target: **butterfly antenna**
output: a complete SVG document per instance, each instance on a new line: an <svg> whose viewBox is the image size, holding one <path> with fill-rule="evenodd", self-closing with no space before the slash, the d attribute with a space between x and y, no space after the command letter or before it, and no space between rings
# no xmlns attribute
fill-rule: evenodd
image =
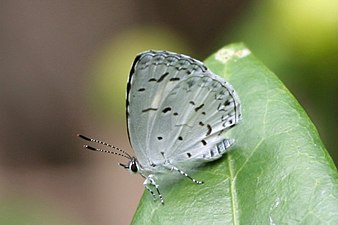
<svg viewBox="0 0 338 225"><path fill-rule="evenodd" d="M83 147L86 147L88 149L98 151L114 154L126 157L126 158L130 159L132 158L128 153L121 149L105 142L95 139L87 137L83 135L79 134L77 134L77 136L87 141L92 142L93 142L104 145L117 150L123 153L123 154L113 152L106 150L99 149L91 147L91 146L86 145Z"/></svg>
<svg viewBox="0 0 338 225"><path fill-rule="evenodd" d="M126 158L129 159L131 159L125 155L124 155L120 153L114 152L108 150L98 149L100 148L95 148L91 146L87 145L82 146L88 149L93 151L97 151L101 152L108 153L121 156Z"/></svg>

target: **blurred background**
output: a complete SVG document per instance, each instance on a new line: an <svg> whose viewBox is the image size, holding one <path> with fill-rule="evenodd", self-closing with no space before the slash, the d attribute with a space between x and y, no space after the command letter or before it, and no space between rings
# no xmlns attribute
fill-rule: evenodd
<svg viewBox="0 0 338 225"><path fill-rule="evenodd" d="M115 0L77 1L71 0L47 1L1 0L0 5L0 211L0 224L71 224L78 225L101 224L129 224L143 191L142 177L131 175L116 164L126 160L108 155L86 151L82 148L83 142L75 136L78 132L107 141L132 153L127 136L125 120L125 88L130 66L136 54L146 49L163 49L187 54L202 60L221 47L232 42L244 42L271 70L275 72L301 103L317 127L324 143L337 165L338 127L338 0L290 0L278 1L260 0L197 1Z"/></svg>

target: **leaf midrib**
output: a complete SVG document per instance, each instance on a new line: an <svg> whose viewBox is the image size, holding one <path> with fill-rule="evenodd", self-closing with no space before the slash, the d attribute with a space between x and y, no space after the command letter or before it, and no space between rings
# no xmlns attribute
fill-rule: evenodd
<svg viewBox="0 0 338 225"><path fill-rule="evenodd" d="M231 200L232 216L232 220L234 225L240 224L239 223L238 219L237 214L237 197L235 189L235 178L237 177L234 177L234 169L232 165L232 159L231 154L229 154L227 162L229 170L229 178L230 188Z"/></svg>

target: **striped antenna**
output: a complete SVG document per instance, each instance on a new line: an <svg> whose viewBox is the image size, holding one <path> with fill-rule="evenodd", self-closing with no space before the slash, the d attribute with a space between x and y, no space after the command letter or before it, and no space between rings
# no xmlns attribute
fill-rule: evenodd
<svg viewBox="0 0 338 225"><path fill-rule="evenodd" d="M107 146L116 150L120 151L121 153L114 152L107 150L105 150L97 148L92 147L92 146L86 145L82 146L90 150L103 152L117 155L122 156L128 159L132 159L132 158L128 153L121 149L105 142L95 139L87 137L83 135L79 134L77 134L77 136L87 141L92 142L93 142Z"/></svg>
<svg viewBox="0 0 338 225"><path fill-rule="evenodd" d="M126 158L130 160L130 158L125 155L124 155L120 153L114 152L108 150L98 149L100 148L95 148L91 146L87 145L82 146L90 150L97 151L101 152L108 153L121 156Z"/></svg>

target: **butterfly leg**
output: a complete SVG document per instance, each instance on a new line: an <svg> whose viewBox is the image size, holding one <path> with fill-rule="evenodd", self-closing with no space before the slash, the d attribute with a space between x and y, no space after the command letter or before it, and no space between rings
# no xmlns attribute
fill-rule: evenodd
<svg viewBox="0 0 338 225"><path fill-rule="evenodd" d="M174 170L178 172L182 175L183 175L192 181L197 184L201 184L205 183L203 181L199 181L193 178L183 171L174 166L173 167L172 165L171 170Z"/></svg>
<svg viewBox="0 0 338 225"><path fill-rule="evenodd" d="M156 195L155 194L148 185L147 182L144 182L144 187L145 187L147 191L149 191L152 196L155 202L156 198Z"/></svg>
<svg viewBox="0 0 338 225"><path fill-rule="evenodd" d="M197 184L202 184L205 182L196 180L190 176L185 172L179 169L173 165L168 161L164 155L164 152L161 152L162 155L167 165L166 164L166 168L170 170L170 171L174 170L178 172L182 175L186 177L192 181Z"/></svg>
<svg viewBox="0 0 338 225"><path fill-rule="evenodd" d="M154 186L160 199L162 205L164 205L164 201L163 197L160 192L159 189L159 185L155 182L154 178L153 180L154 175L149 175L144 182L144 185L147 190L151 193L154 199L155 200L156 200L156 196L154 192L149 188L148 184L150 184Z"/></svg>

